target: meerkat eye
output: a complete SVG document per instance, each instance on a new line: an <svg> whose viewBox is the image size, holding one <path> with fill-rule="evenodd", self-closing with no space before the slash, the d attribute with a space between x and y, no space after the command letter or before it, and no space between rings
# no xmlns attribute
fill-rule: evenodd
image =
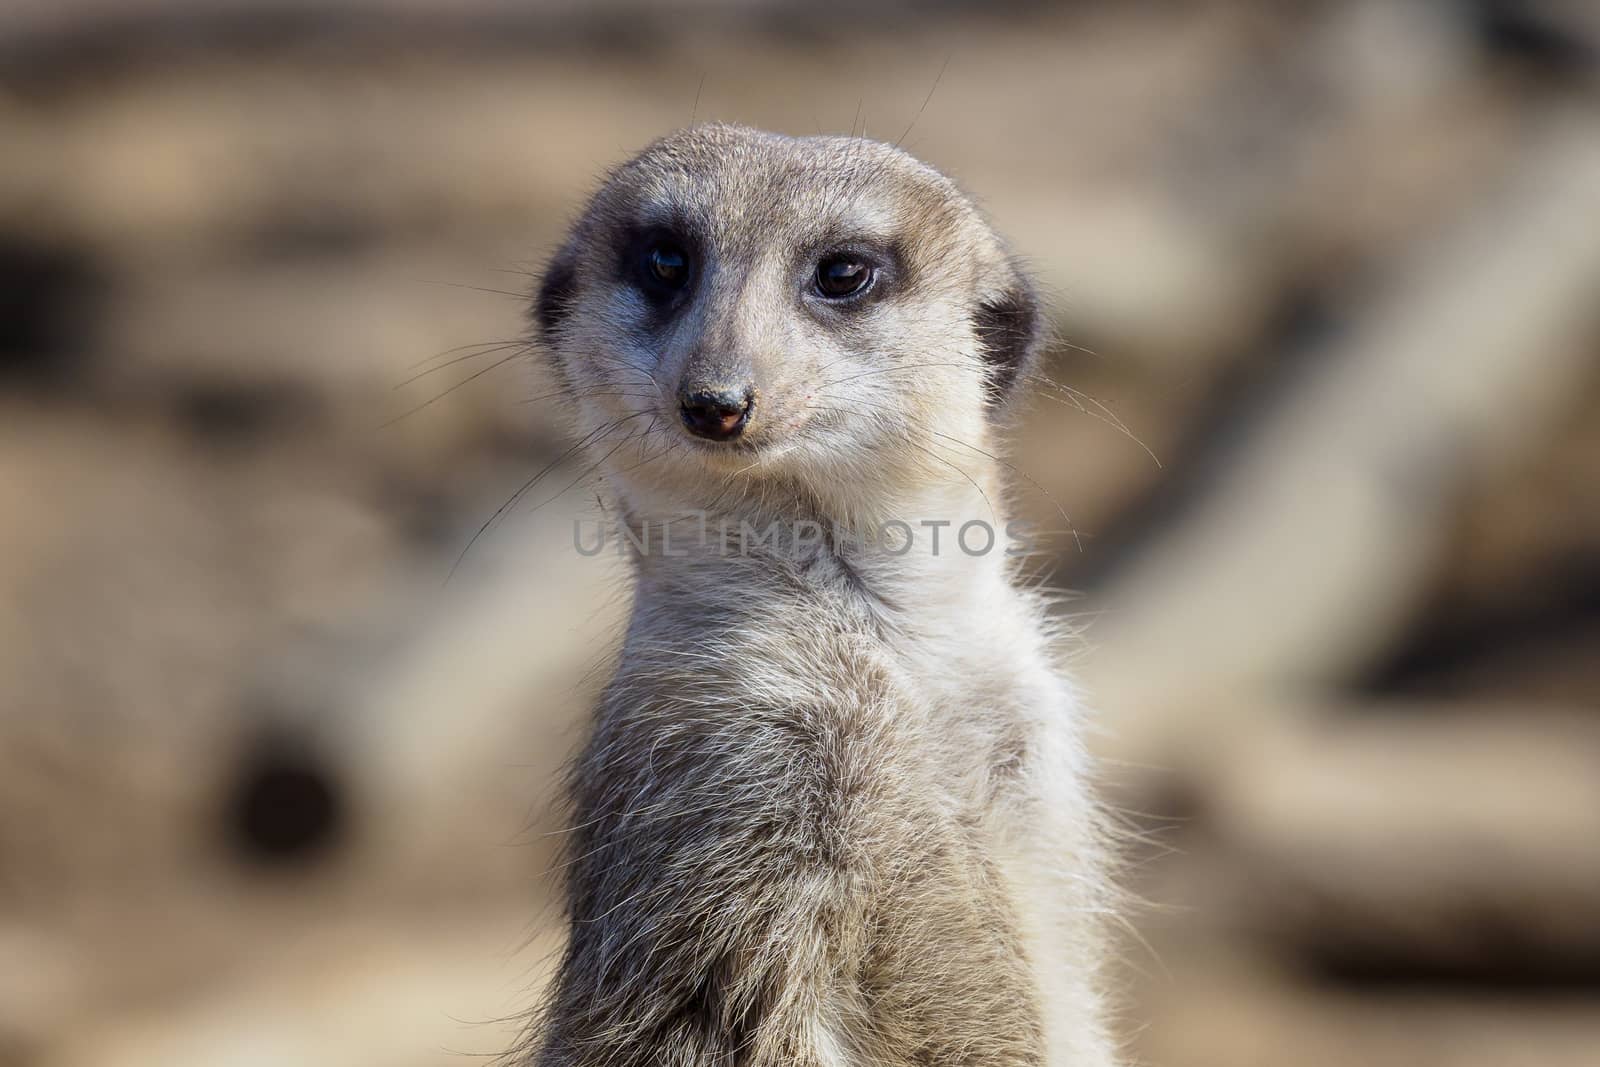
<svg viewBox="0 0 1600 1067"><path fill-rule="evenodd" d="M840 299L857 295L870 286L875 276L875 271L871 264L853 254L838 254L825 257L817 266L815 283L818 292L823 296L832 299Z"/></svg>
<svg viewBox="0 0 1600 1067"><path fill-rule="evenodd" d="M652 245L646 252L644 264L644 273L651 284L663 290L674 291L681 289L687 284L690 272L689 257L682 247L670 241L661 241Z"/></svg>

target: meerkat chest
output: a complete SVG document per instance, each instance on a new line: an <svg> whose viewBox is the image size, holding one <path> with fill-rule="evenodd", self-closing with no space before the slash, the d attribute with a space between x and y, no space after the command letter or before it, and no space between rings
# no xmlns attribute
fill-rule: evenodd
<svg viewBox="0 0 1600 1067"><path fill-rule="evenodd" d="M913 602L886 632L887 649L904 667L925 699L951 707L981 707L993 712L1009 708L1025 709L1046 706L1058 700L1062 686L1041 621L1027 599L1004 581L992 581L949 592L940 592Z"/></svg>

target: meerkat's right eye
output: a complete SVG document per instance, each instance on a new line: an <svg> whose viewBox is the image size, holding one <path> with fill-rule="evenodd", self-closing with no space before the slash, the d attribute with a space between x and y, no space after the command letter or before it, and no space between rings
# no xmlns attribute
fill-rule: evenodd
<svg viewBox="0 0 1600 1067"><path fill-rule="evenodd" d="M815 287L822 296L834 300L839 300L859 295L872 285L876 275L874 266L859 256L848 253L837 253L822 259L816 267Z"/></svg>
<svg viewBox="0 0 1600 1067"><path fill-rule="evenodd" d="M690 274L689 257L682 247L670 241L658 241L647 249L643 265L645 278L652 287L669 292L680 290L687 284Z"/></svg>

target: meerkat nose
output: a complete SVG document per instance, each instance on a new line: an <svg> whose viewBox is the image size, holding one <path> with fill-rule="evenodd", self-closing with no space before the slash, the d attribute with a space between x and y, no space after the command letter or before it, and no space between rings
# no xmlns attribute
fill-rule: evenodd
<svg viewBox="0 0 1600 1067"><path fill-rule="evenodd" d="M733 440L743 432L753 406L753 391L747 386L740 390L698 390L680 393L680 411L684 423L691 433L710 440L721 441Z"/></svg>

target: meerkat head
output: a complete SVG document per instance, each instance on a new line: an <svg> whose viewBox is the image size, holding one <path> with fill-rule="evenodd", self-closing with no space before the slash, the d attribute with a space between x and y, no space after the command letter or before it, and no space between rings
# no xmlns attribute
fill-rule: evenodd
<svg viewBox="0 0 1600 1067"><path fill-rule="evenodd" d="M534 309L538 328L589 448L625 487L645 482L694 507L738 484L766 492L780 484L817 493L823 485L865 492L885 478L951 480L973 462L990 423L1029 368L1038 345L1041 317L1031 287L984 218L947 177L892 146L859 138L828 136L792 138L729 125L698 126L660 140L610 174L546 269Z"/></svg>

